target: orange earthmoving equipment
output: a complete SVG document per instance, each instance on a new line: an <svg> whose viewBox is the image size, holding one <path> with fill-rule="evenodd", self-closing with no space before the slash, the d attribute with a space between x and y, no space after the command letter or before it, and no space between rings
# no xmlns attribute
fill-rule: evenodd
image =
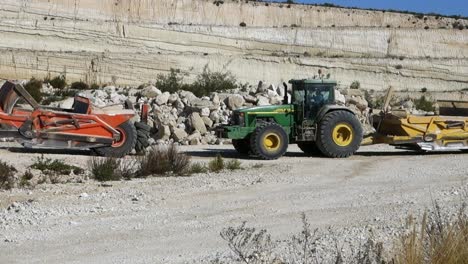
<svg viewBox="0 0 468 264"><path fill-rule="evenodd" d="M126 103L126 109L110 109L93 107L89 98L79 96L75 96L72 108L68 109L39 105L20 83L8 81L0 89L0 137L14 138L25 147L34 148L32 147L62 149L90 149L102 156L122 157L130 153L135 147L138 140L137 126L131 121L137 114L130 103ZM148 128L140 123L140 127Z"/></svg>

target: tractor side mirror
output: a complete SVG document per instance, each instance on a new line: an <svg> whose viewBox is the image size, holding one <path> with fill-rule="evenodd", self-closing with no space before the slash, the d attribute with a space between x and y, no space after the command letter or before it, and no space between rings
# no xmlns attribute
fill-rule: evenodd
<svg viewBox="0 0 468 264"><path fill-rule="evenodd" d="M284 89L284 93L283 104L288 104L289 100L288 99L288 88L286 83L284 81L283 83Z"/></svg>

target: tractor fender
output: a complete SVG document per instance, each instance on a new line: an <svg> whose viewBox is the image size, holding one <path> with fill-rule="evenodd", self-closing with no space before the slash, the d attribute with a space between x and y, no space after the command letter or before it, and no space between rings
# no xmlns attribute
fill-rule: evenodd
<svg viewBox="0 0 468 264"><path fill-rule="evenodd" d="M325 116L327 114L331 112L340 110L349 112L354 115L356 115L356 113L354 112L349 108L345 106L337 105L325 105L319 112L317 115L316 122L317 123L319 123Z"/></svg>

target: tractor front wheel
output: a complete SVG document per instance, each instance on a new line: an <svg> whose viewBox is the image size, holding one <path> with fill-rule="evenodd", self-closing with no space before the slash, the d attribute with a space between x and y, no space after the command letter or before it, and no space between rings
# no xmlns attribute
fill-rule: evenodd
<svg viewBox="0 0 468 264"><path fill-rule="evenodd" d="M123 123L115 129L120 132L121 136L119 141L114 142L111 146L106 147L96 148L94 150L98 155L108 157L122 157L130 153L134 148L136 144L137 138L137 132L135 127L133 123L129 121Z"/></svg>
<svg viewBox="0 0 468 264"><path fill-rule="evenodd" d="M319 124L316 142L317 146L325 156L335 158L343 158L351 156L359 149L363 136L363 132L361 124L354 114L347 111L342 111L338 110L326 114Z"/></svg>
<svg viewBox="0 0 468 264"><path fill-rule="evenodd" d="M265 123L258 126L255 130L251 136L250 143L252 154L262 159L269 160L277 159L285 154L287 150L289 142L287 133L285 131L281 126L275 123Z"/></svg>
<svg viewBox="0 0 468 264"><path fill-rule="evenodd" d="M250 139L248 136L247 138L241 139L233 139L232 142L233 146L238 153L242 155L247 155L249 154L251 150L250 145Z"/></svg>

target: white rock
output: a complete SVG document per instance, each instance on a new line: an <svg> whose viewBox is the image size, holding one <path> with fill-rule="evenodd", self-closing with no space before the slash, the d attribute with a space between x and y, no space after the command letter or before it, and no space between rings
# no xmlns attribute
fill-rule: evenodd
<svg viewBox="0 0 468 264"><path fill-rule="evenodd" d="M269 99L266 97L262 96L258 96L257 99L258 99L257 104L259 106L271 105L270 104Z"/></svg>
<svg viewBox="0 0 468 264"><path fill-rule="evenodd" d="M226 105L230 108L228 109L234 110L239 108L242 107L245 102L243 96L237 94L229 96L226 100Z"/></svg>
<svg viewBox="0 0 468 264"><path fill-rule="evenodd" d="M168 100L169 100L170 94L169 92L165 92L161 94L156 97L155 103L159 105L163 105L167 104Z"/></svg>
<svg viewBox="0 0 468 264"><path fill-rule="evenodd" d="M200 115L203 117L208 117L210 114L210 109L208 108L205 108L201 109Z"/></svg>
<svg viewBox="0 0 468 264"><path fill-rule="evenodd" d="M162 92L154 86L152 85L145 87L141 93L144 96L149 98L153 98L161 94L162 94Z"/></svg>
<svg viewBox="0 0 468 264"><path fill-rule="evenodd" d="M205 124L203 120L197 112L195 112L190 115L189 121L193 129L199 131L201 134L205 134L207 131Z"/></svg>

